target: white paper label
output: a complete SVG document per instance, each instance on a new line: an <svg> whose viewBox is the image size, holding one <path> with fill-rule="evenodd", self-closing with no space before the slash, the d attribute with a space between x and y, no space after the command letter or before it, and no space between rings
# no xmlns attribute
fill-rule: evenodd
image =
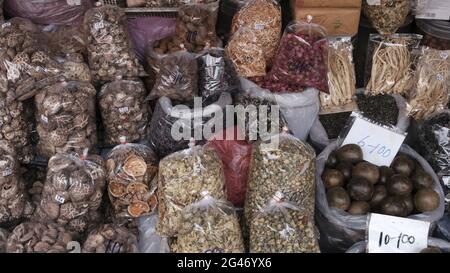
<svg viewBox="0 0 450 273"><path fill-rule="evenodd" d="M96 31L97 30L104 28L104 25L103 21L99 21L99 22L94 23L93 27Z"/></svg>
<svg viewBox="0 0 450 273"><path fill-rule="evenodd" d="M342 145L351 144L356 144L360 146L363 152L363 159L373 164L380 166L390 166L390 165L401 146L406 136L405 134L400 134L376 124L370 122L359 117L355 117L355 120Z"/></svg>
<svg viewBox="0 0 450 273"><path fill-rule="evenodd" d="M5 169L2 173L3 178L4 177L9 176L13 173L12 169L8 168L9 169Z"/></svg>
<svg viewBox="0 0 450 273"><path fill-rule="evenodd" d="M129 108L127 107L121 107L123 108L119 108L119 113L123 114L124 113L128 113L129 112Z"/></svg>
<svg viewBox="0 0 450 273"><path fill-rule="evenodd" d="M11 23L9 22L2 24L2 28L5 28L11 26Z"/></svg>
<svg viewBox="0 0 450 273"><path fill-rule="evenodd" d="M67 4L71 6L77 6L81 5L81 0L67 0Z"/></svg>
<svg viewBox="0 0 450 273"><path fill-rule="evenodd" d="M446 0L418 0L416 10L416 18L423 19L446 20L450 20L450 1Z"/></svg>
<svg viewBox="0 0 450 273"><path fill-rule="evenodd" d="M430 223L428 222L404 218L372 213L370 216L367 241L368 241L367 249L369 253L417 253L419 252L428 246L428 235Z"/></svg>
<svg viewBox="0 0 450 273"><path fill-rule="evenodd" d="M366 0L368 5L381 5L381 0Z"/></svg>
<svg viewBox="0 0 450 273"><path fill-rule="evenodd" d="M55 201L61 204L64 204L65 200L65 198L61 196L57 195L55 197Z"/></svg>
<svg viewBox="0 0 450 273"><path fill-rule="evenodd" d="M48 119L45 115L41 115L41 119L44 123L48 123Z"/></svg>
<svg viewBox="0 0 450 273"><path fill-rule="evenodd" d="M256 22L254 26L256 30L261 30L265 28L265 24L257 23Z"/></svg>

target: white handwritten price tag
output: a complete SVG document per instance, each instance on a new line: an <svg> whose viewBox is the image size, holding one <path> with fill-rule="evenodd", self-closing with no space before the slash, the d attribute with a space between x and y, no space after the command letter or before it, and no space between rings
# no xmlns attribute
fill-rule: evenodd
<svg viewBox="0 0 450 273"><path fill-rule="evenodd" d="M390 166L390 165L401 146L407 134L401 134L366 120L358 116L355 116L355 120L342 145L351 144L356 144L360 146L363 152L363 159L378 166Z"/></svg>
<svg viewBox="0 0 450 273"><path fill-rule="evenodd" d="M427 247L428 235L430 223L417 220L372 213L370 216L367 241L368 241L367 249L369 253L417 253Z"/></svg>
<svg viewBox="0 0 450 273"><path fill-rule="evenodd" d="M370 5L381 5L381 0L367 0L367 4Z"/></svg>
<svg viewBox="0 0 450 273"><path fill-rule="evenodd" d="M59 195L56 195L55 197L55 201L59 203L60 204L64 204L65 200L65 198Z"/></svg>

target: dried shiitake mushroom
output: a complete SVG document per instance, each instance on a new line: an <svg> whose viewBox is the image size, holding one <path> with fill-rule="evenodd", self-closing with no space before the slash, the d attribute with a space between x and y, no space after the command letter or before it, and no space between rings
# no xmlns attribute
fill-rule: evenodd
<svg viewBox="0 0 450 273"><path fill-rule="evenodd" d="M120 144L120 136L125 136L128 141L133 142L137 142L146 139L148 130L147 129L148 120L151 114L151 109L149 104L145 100L147 93L142 81L138 80L134 81L128 80L117 80L104 85L99 95L99 102L103 124L105 128L105 142L107 145Z"/></svg>
<svg viewBox="0 0 450 273"><path fill-rule="evenodd" d="M82 247L82 252L85 253L139 253L137 238L134 234L124 227L119 226L112 224L105 224L94 230L89 234Z"/></svg>
<svg viewBox="0 0 450 273"><path fill-rule="evenodd" d="M83 232L87 229L89 223L98 221L98 212L102 201L103 191L106 180L106 175L102 161L99 156L80 157L75 155L59 154L50 158L48 165L47 175L42 192L40 203L36 212L36 216L47 221L52 221L72 231Z"/></svg>
<svg viewBox="0 0 450 273"><path fill-rule="evenodd" d="M86 148L93 150L97 140L95 117L96 119L95 102L96 91L92 85L86 82L82 82L72 81L68 82L62 81L41 89L35 98L35 103L37 110L37 131L39 136L38 151L39 155L49 158L57 153L76 152L80 154Z"/></svg>
<svg viewBox="0 0 450 273"><path fill-rule="evenodd" d="M117 146L109 153L106 165L108 176L108 189L109 197L113 207L116 220L120 222L129 220L151 212L155 209L157 202L155 191L156 189L156 181L152 181L158 172L158 162L156 154L148 147L141 144L125 143L125 138L122 138L122 144Z"/></svg>
<svg viewBox="0 0 450 273"><path fill-rule="evenodd" d="M6 251L9 253L64 253L68 252L67 247L68 243L75 239L74 235L69 232L62 227L52 223L45 224L40 222L27 221L22 223L16 227L14 229L8 237Z"/></svg>

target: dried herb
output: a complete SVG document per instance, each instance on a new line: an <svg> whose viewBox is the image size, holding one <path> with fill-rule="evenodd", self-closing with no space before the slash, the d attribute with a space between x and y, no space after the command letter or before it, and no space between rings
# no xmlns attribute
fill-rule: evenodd
<svg viewBox="0 0 450 273"><path fill-rule="evenodd" d="M357 102L359 110L363 113L364 116L378 122L385 124L396 125L398 121L399 111L395 98L389 95L384 95L368 96L361 94L357 94ZM384 109L381 112L380 109Z"/></svg>
<svg viewBox="0 0 450 273"><path fill-rule="evenodd" d="M90 232L88 236L83 244L82 249L82 253L139 253L137 238L134 234L129 231L124 227L119 226L112 224L105 224Z"/></svg>
<svg viewBox="0 0 450 273"><path fill-rule="evenodd" d="M362 8L364 15L370 20L372 24L375 28L380 34L392 34L396 32L404 23L408 14L409 14L411 7L411 0L379 0L380 4L376 4L370 3L374 1L364 0Z"/></svg>

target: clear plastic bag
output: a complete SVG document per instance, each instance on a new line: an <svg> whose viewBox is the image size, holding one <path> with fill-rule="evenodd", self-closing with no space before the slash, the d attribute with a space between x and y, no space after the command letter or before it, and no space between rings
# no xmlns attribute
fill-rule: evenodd
<svg viewBox="0 0 450 273"><path fill-rule="evenodd" d="M320 102L322 110L343 106L353 102L356 91L356 82L355 69L353 61L353 46L351 41L351 37L344 37L339 39L329 39L328 66L328 78L329 94L320 93Z"/></svg>
<svg viewBox="0 0 450 273"><path fill-rule="evenodd" d="M23 178L20 170L20 166L17 157L16 152L12 144L7 141L0 140L0 201L0 227L8 228L18 224L25 217L29 217L32 212L31 204L28 200L28 196L26 190L26 183Z"/></svg>
<svg viewBox="0 0 450 273"><path fill-rule="evenodd" d="M87 33L83 29L78 26L61 26L49 25L43 27L42 31L43 31L45 41L50 49L56 56L65 57L68 55L77 54L81 54L83 58L87 57L87 48L86 37Z"/></svg>
<svg viewBox="0 0 450 273"><path fill-rule="evenodd" d="M138 243L137 238L134 234L124 227L119 226L114 224L104 224L93 230L89 234L83 244L81 252L84 253L139 253Z"/></svg>
<svg viewBox="0 0 450 273"><path fill-rule="evenodd" d="M106 165L108 174L108 190L109 196L115 215L116 223L121 223L140 216L151 213L156 207L157 201L155 192L156 188L156 181L153 181L158 171L158 160L155 153L147 146L142 144L126 143L126 137L121 137L121 144L113 148L109 154Z"/></svg>
<svg viewBox="0 0 450 273"><path fill-rule="evenodd" d="M84 25L87 35L89 67L91 68L93 79L96 82L101 83L113 80L118 76L125 78L134 78L145 75L143 68L139 62L134 51L132 40L130 39L126 23L126 16L124 10L117 6L107 5L91 9L85 14Z"/></svg>
<svg viewBox="0 0 450 273"><path fill-rule="evenodd" d="M201 191L207 190L211 197L218 199L225 199L225 194L224 190L225 182L224 172L221 160L213 148L209 147L195 146L191 146L191 148L174 153L162 159L159 166L158 189L158 204L159 220L157 228L158 233L165 236L176 236L179 231L180 218L183 208L202 199Z"/></svg>
<svg viewBox="0 0 450 273"><path fill-rule="evenodd" d="M201 52L208 42L210 46L221 46L221 42L216 33L216 24L218 12L219 1L214 2L207 4L202 3L199 1L193 1L179 7L176 28L176 34L180 39L185 47L190 52Z"/></svg>
<svg viewBox="0 0 450 273"><path fill-rule="evenodd" d="M157 62L157 68L154 67L153 70L156 71L156 80L155 85L149 95L147 100L155 100L163 96L182 102L188 101L192 101L195 96L197 96L198 90L198 70L196 56L195 54L183 51L170 54L163 57Z"/></svg>
<svg viewBox="0 0 450 273"><path fill-rule="evenodd" d="M180 218L179 231L177 239L177 253L244 253L244 244L238 219L232 205L225 201L216 199L210 195L208 191L201 192L202 199L184 208L181 213Z"/></svg>
<svg viewBox="0 0 450 273"><path fill-rule="evenodd" d="M4 5L5 12L11 17L20 17L29 19L35 23L45 25L49 24L60 25L78 25L82 23L84 14L87 10L93 6L93 0L81 0L77 1L71 0L41 0L37 1L23 0L5 0Z"/></svg>
<svg viewBox="0 0 450 273"><path fill-rule="evenodd" d="M429 237L428 240L428 247L437 248L444 253L449 253L450 251L450 244L448 241L442 240L438 238ZM347 249L346 253L366 253L367 244L364 240L360 242L356 243L353 245L348 249Z"/></svg>
<svg viewBox="0 0 450 273"><path fill-rule="evenodd" d="M418 61L416 68L416 76L414 88L410 95L408 109L409 115L413 116L415 120L420 120L426 118L436 112L445 108L450 98L450 50L444 51L437 50L426 48Z"/></svg>
<svg viewBox="0 0 450 273"><path fill-rule="evenodd" d="M34 100L37 110L36 116L37 126L37 132L39 136L38 150L38 154L44 157L49 158L57 153L74 152L81 154L85 147L92 151L97 143L95 101L96 90L90 83L73 81L63 81L45 87L39 91Z"/></svg>
<svg viewBox="0 0 450 273"><path fill-rule="evenodd" d="M6 229L4 229L0 228L0 253L6 253L7 240L9 233Z"/></svg>
<svg viewBox="0 0 450 273"><path fill-rule="evenodd" d="M6 78L7 92L6 103L16 100L25 100L33 97L39 88L47 85L57 80L62 71L62 67L55 59L52 53L41 43L39 43L38 36L41 35L38 28L29 20L20 18L14 18L1 25L0 30L0 66L5 73Z"/></svg>
<svg viewBox="0 0 450 273"><path fill-rule="evenodd" d="M232 99L230 93L222 93L217 101L204 108L191 108L185 105L174 105L168 97L161 97L158 101L149 126L149 138L150 146L158 155L160 159L174 152L187 148L191 136L200 131L204 133L205 125L217 120L219 114L225 112L225 107L232 104ZM214 128L216 132L222 130L222 128ZM209 137L202 134L203 139ZM188 136L185 137L186 132Z"/></svg>
<svg viewBox="0 0 450 273"><path fill-rule="evenodd" d="M268 142L261 142L254 145L249 179L247 193L247 197L244 209L245 222L247 227L251 226L252 221L254 221L260 209L268 204L275 192L279 191L283 193L286 199L303 209L310 217L314 218L315 188L314 190L315 153L311 146L284 132L280 134L272 136L270 140L273 144L268 146Z"/></svg>
<svg viewBox="0 0 450 273"><path fill-rule="evenodd" d="M244 77L249 77L264 76L266 73L266 65L263 48L257 44L257 36L251 28L245 27L240 27L231 37L226 47L226 54L233 63L239 76Z"/></svg>
<svg viewBox="0 0 450 273"><path fill-rule="evenodd" d="M293 21L287 26L281 39L280 45L272 68L270 72L267 76L269 80L293 85L298 89L310 87L315 88L323 92L328 93L327 73L328 69L327 61L328 55L328 42L326 38L326 31L322 26L308 22Z"/></svg>
<svg viewBox="0 0 450 273"><path fill-rule="evenodd" d="M284 200L284 194L278 191L273 196L254 218L250 224L250 253L319 253L320 251L318 243L316 230L314 224L314 213L311 214L310 210L305 210L293 203Z"/></svg>
<svg viewBox="0 0 450 273"><path fill-rule="evenodd" d="M119 79L104 85L98 95L101 114L105 132L104 140L106 145L120 144L120 136L125 136L128 141L133 142L137 142L146 139L148 131L146 126L151 115L151 109L149 104L146 100L147 92L142 81L138 80L133 81L129 80L121 80Z"/></svg>
<svg viewBox="0 0 450 273"><path fill-rule="evenodd" d="M221 48L211 48L207 47L204 51L201 52L197 58L199 67L198 68L199 77L198 78L198 82L199 94L206 103L217 100L222 92L231 92L236 90L239 88L240 84L238 76L233 64L228 57L225 57L225 51Z"/></svg>
<svg viewBox="0 0 450 273"><path fill-rule="evenodd" d="M6 251L8 253L66 253L70 251L67 248L69 242L76 240L76 236L65 229L65 228L54 223L49 223L45 224L37 221L26 221L15 227L8 237Z"/></svg>
<svg viewBox="0 0 450 273"><path fill-rule="evenodd" d="M208 140L208 144L215 149L222 161L225 175L225 185L227 196L227 200L237 207L243 207L244 205L247 187L252 151L252 145L245 141L239 136L238 127L230 127L217 134L217 137L213 137L212 139ZM232 139L226 137L231 135L235 138Z"/></svg>
<svg viewBox="0 0 450 273"><path fill-rule="evenodd" d="M41 200L34 216L38 219L48 222L53 222L71 231L82 233L89 228L88 226L100 221L98 213L99 213L106 181L106 174L102 157L93 155L87 156L87 149L83 155L69 154L58 154L49 159L46 178L41 195Z"/></svg>
<svg viewBox="0 0 450 273"><path fill-rule="evenodd" d="M408 94L412 88L414 83L414 72L413 67L416 60L416 55L412 51L419 46L422 36L415 34L395 34L387 36L376 34L371 34L369 38L369 45L367 57L365 78L366 94L376 95L381 93L396 94Z"/></svg>
<svg viewBox="0 0 450 273"><path fill-rule="evenodd" d="M326 191L321 176L325 168L325 163L331 152L337 149L341 144L337 142L333 142L327 146L317 158L316 163L316 199L317 215L316 219L321 235L321 247L333 252L336 251L342 252L347 250L350 246L359 241L364 240L367 226L367 215L353 215L338 209L329 207L326 195ZM407 155L415 159L421 165L425 172L429 173L433 178L433 185L432 189L437 192L440 198L439 206L436 210L424 213L410 215L408 218L430 222L432 224L437 221L443 216L444 210L444 194L438 178L428 163L420 155L404 143L399 152Z"/></svg>
<svg viewBox="0 0 450 273"><path fill-rule="evenodd" d="M262 48L267 67L270 67L277 51L282 29L282 23L281 8L277 1L271 0L252 0L246 2L242 8L234 15L231 28L231 36L242 27L248 27L256 36L256 42L258 46Z"/></svg>
<svg viewBox="0 0 450 273"><path fill-rule="evenodd" d="M154 214L138 217L139 239L139 253L170 253L168 242L168 238L161 236L156 233L156 228L158 220L158 214L154 212Z"/></svg>
<svg viewBox="0 0 450 273"><path fill-rule="evenodd" d="M411 3L414 1L408 0L381 0L377 1L363 0L362 3L362 10L364 14L370 21L374 28L381 34L391 34L396 33L399 28L404 24L409 13L411 9Z"/></svg>

